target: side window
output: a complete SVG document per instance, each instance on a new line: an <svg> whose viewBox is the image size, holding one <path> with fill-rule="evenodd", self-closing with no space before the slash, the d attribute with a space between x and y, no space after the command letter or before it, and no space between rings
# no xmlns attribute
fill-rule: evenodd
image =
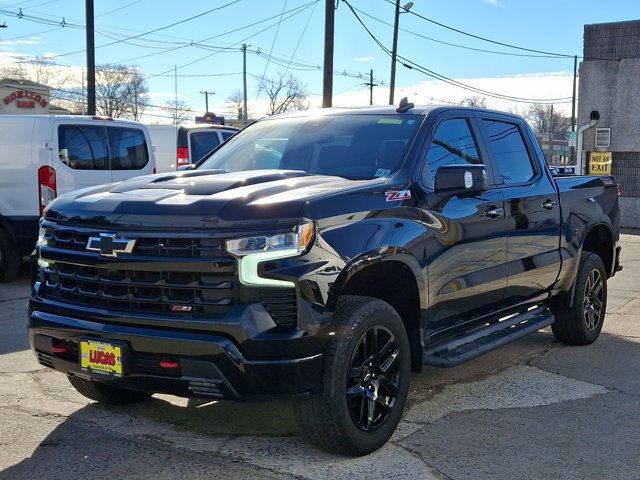
<svg viewBox="0 0 640 480"><path fill-rule="evenodd" d="M191 149L191 154L192 162L195 163L201 159L220 144L220 140L217 131L212 130L210 131L192 131L190 135Z"/></svg>
<svg viewBox="0 0 640 480"><path fill-rule="evenodd" d="M230 138L235 135L235 132L222 131L221 133L223 141L224 142L228 140Z"/></svg>
<svg viewBox="0 0 640 480"><path fill-rule="evenodd" d="M535 173L519 127L515 124L491 120L482 120L496 164L502 179L505 184L517 184L527 182L533 178Z"/></svg>
<svg viewBox="0 0 640 480"><path fill-rule="evenodd" d="M478 153L477 145L472 133L468 120L464 119L449 119L441 123L436 129L427 153L427 160L422 175L423 184L433 188L436 170L440 167L446 165L473 164L480 164L482 163Z"/></svg>
<svg viewBox="0 0 640 480"><path fill-rule="evenodd" d="M109 152L105 127L90 125L68 125L59 125L58 130L59 159L64 163L71 168L79 170L109 170Z"/></svg>
<svg viewBox="0 0 640 480"><path fill-rule="evenodd" d="M112 170L137 170L141 169L148 163L149 157L145 135L143 131L135 128L108 126L107 129L111 154Z"/></svg>

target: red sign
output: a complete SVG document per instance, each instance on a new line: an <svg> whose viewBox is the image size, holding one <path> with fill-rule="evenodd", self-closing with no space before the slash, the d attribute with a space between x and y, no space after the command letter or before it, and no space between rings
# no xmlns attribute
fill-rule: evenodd
<svg viewBox="0 0 640 480"><path fill-rule="evenodd" d="M35 108L36 103L40 105L42 108L46 108L48 103L41 95L34 92L23 90L13 91L10 95L7 95L3 100L4 104L7 105L14 101L16 101L17 108Z"/></svg>

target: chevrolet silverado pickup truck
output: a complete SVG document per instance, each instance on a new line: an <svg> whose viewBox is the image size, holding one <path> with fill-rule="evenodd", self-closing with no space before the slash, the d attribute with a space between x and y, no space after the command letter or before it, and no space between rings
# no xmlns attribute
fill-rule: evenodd
<svg viewBox="0 0 640 480"><path fill-rule="evenodd" d="M399 107L340 109L292 113L264 119L243 130L188 171L145 176L61 196L46 208L33 261L33 284L28 324L31 347L41 364L64 373L79 392L93 400L115 404L141 402L158 392L213 399L254 400L277 397L294 399L295 415L303 435L318 447L341 454L362 455L378 449L390 438L401 418L407 397L411 370L418 373L423 365L452 367L549 325L559 342L584 346L598 339L605 317L608 279L620 268L618 188L612 176L552 176L529 125L519 116L483 109L431 106L419 108L403 100Z"/></svg>

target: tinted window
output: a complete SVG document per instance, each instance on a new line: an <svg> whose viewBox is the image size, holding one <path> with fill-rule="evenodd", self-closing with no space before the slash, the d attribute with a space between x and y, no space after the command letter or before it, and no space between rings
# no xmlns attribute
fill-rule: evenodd
<svg viewBox="0 0 640 480"><path fill-rule="evenodd" d="M520 130L517 125L509 123L490 120L483 120L483 121L497 167L505 184L515 184L527 182L534 176L534 172L531 161L521 134Z"/></svg>
<svg viewBox="0 0 640 480"><path fill-rule="evenodd" d="M225 141L232 137L237 132L233 132L223 131L221 133L223 141Z"/></svg>
<svg viewBox="0 0 640 480"><path fill-rule="evenodd" d="M427 153L427 163L423 172L423 182L430 187L434 186L435 172L439 167L447 165L472 164L480 164L482 163L479 157L477 145L472 134L468 121L465 119L450 119L443 122L437 127Z"/></svg>
<svg viewBox="0 0 640 480"><path fill-rule="evenodd" d="M112 170L135 170L142 169L147 163L149 158L145 136L142 130L132 128L117 127L107 126L111 156Z"/></svg>
<svg viewBox="0 0 640 480"><path fill-rule="evenodd" d="M279 169L302 170L313 174L332 175L353 179L365 179L388 176L400 167L410 144L422 120L422 116L407 114L378 115L374 114L333 114L313 117L307 116L262 120L242 130L202 163L200 168L225 170L232 172L261 169Z"/></svg>
<svg viewBox="0 0 640 480"><path fill-rule="evenodd" d="M191 155L192 163L195 163L204 157L208 153L219 145L220 145L220 140L216 131L195 131L190 134L191 148Z"/></svg>
<svg viewBox="0 0 640 480"><path fill-rule="evenodd" d="M101 126L81 125L60 125L58 131L59 157L61 161L71 168L81 170L109 170L109 162L106 132L105 128Z"/></svg>

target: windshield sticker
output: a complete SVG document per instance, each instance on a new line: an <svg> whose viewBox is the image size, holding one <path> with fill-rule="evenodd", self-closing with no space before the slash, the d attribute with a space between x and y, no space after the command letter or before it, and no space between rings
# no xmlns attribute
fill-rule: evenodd
<svg viewBox="0 0 640 480"><path fill-rule="evenodd" d="M391 171L392 170L382 168L378 168L375 174L375 177L384 177L388 176Z"/></svg>
<svg viewBox="0 0 640 480"><path fill-rule="evenodd" d="M411 194L409 190L403 190L401 191L386 191L385 194L386 200L387 202L407 200L411 199Z"/></svg>
<svg viewBox="0 0 640 480"><path fill-rule="evenodd" d="M382 118L377 121L378 124L391 124L398 125L402 124L402 120L400 119Z"/></svg>

